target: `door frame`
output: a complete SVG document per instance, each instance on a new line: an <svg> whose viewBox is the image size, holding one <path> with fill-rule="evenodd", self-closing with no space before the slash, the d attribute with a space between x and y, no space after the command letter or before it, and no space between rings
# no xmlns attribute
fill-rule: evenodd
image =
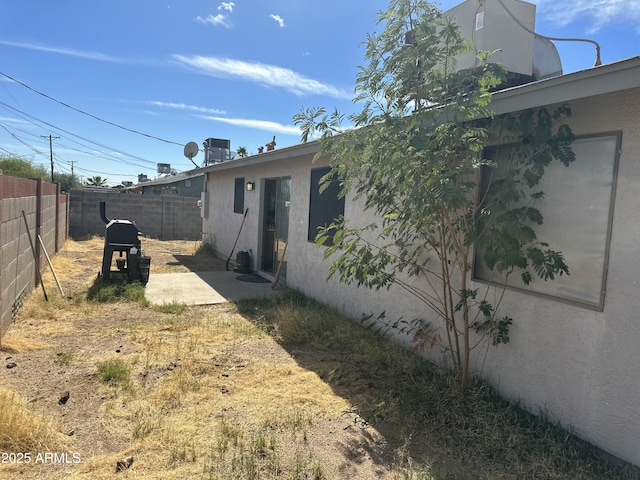
<svg viewBox="0 0 640 480"><path fill-rule="evenodd" d="M291 176L268 178L262 180L263 194L261 200L261 212L260 257L259 270L268 274L275 275L279 266L280 258L284 253L284 247L288 241L290 210ZM286 256L280 274L281 279L286 279ZM288 182L288 189L282 189L283 182Z"/></svg>

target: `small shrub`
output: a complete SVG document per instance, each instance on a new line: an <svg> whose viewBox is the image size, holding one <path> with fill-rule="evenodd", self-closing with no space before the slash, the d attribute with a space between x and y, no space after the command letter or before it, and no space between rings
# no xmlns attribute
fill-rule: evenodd
<svg viewBox="0 0 640 480"><path fill-rule="evenodd" d="M96 363L100 379L105 382L111 382L115 384L127 385L130 381L130 367L121 359L117 358Z"/></svg>

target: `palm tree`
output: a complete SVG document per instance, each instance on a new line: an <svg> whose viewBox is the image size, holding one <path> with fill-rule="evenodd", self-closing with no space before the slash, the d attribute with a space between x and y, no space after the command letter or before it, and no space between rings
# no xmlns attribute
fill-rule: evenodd
<svg viewBox="0 0 640 480"><path fill-rule="evenodd" d="M239 148L238 146L237 153L236 151L238 157L243 158L248 156L248 152L246 148L247 147L241 146Z"/></svg>
<svg viewBox="0 0 640 480"><path fill-rule="evenodd" d="M105 177L104 179L100 176L92 176L94 177L90 177L85 181L85 185L90 186L104 187L107 186L107 180Z"/></svg>

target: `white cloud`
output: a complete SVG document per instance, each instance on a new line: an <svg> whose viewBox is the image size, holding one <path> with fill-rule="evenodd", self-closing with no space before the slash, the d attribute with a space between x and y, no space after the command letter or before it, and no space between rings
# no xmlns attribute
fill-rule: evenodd
<svg viewBox="0 0 640 480"><path fill-rule="evenodd" d="M218 14L216 15L210 15L204 18L200 17L201 16L196 17L196 21L198 21L205 24L209 23L215 26L219 25L223 26L227 28L231 28L232 24L230 20L226 15L222 14Z"/></svg>
<svg viewBox="0 0 640 480"><path fill-rule="evenodd" d="M222 2L220 6L218 6L218 10L225 10L231 12L232 12L235 5L234 2Z"/></svg>
<svg viewBox="0 0 640 480"><path fill-rule="evenodd" d="M636 0L565 0L560 2L556 0L537 0L538 12L540 16L562 27L579 20L588 23L590 33L595 32L610 24L619 23L633 23L637 25L640 20L640 2Z"/></svg>
<svg viewBox="0 0 640 480"><path fill-rule="evenodd" d="M155 101L151 101L150 104L156 106L165 108L169 108L199 113L218 114L225 114L226 112L222 110L217 109L198 106L183 104L185 103L178 103Z"/></svg>
<svg viewBox="0 0 640 480"><path fill-rule="evenodd" d="M269 15L269 16L278 23L281 28L284 27L285 27L284 19L278 15L272 14Z"/></svg>
<svg viewBox="0 0 640 480"><path fill-rule="evenodd" d="M16 117L0 117L0 122L9 124L24 125L30 125L30 122L27 121Z"/></svg>
<svg viewBox="0 0 640 480"><path fill-rule="evenodd" d="M56 47L48 45L44 45L29 43L6 41L0 41L0 44L27 49L72 56L93 60L112 62L121 63L125 61L125 60L98 52L77 50L61 47Z"/></svg>
<svg viewBox="0 0 640 480"><path fill-rule="evenodd" d="M228 14L232 13L234 8L235 4L234 2L223 2L217 7L218 11L224 11L216 15L209 15L204 18L200 16L196 17L196 21L207 24L207 23L216 26L223 26L230 29L233 25Z"/></svg>
<svg viewBox="0 0 640 480"><path fill-rule="evenodd" d="M277 122L261 120L236 118L232 118L212 116L202 116L202 118L209 120L230 124L232 125L268 131L272 133L279 133L293 135L299 135L300 131L299 127L288 125L284 125Z"/></svg>
<svg viewBox="0 0 640 480"><path fill-rule="evenodd" d="M335 87L304 76L289 69L257 62L251 63L227 58L195 56L174 55L174 59L180 63L195 69L204 74L220 78L231 78L236 77L265 86L282 88L296 95L302 96L311 94L322 95L343 99L351 99L352 95L348 92Z"/></svg>

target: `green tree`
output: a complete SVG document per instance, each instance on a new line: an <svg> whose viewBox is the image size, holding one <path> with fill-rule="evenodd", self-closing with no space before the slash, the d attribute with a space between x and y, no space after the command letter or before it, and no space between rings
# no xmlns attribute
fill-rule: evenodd
<svg viewBox="0 0 640 480"><path fill-rule="evenodd" d="M30 161L16 156L8 155L0 156L0 170L2 170L4 175L26 178L35 178L45 180L49 180L49 175L46 168L41 165L34 164Z"/></svg>
<svg viewBox="0 0 640 480"><path fill-rule="evenodd" d="M246 148L247 147L242 146L238 147L236 154L237 152L238 157L243 158L247 157L248 156L248 152Z"/></svg>
<svg viewBox="0 0 640 480"><path fill-rule="evenodd" d="M60 190L63 192L70 192L71 189L76 188L81 188L82 184L76 175L54 172L54 181L60 184Z"/></svg>
<svg viewBox="0 0 640 480"><path fill-rule="evenodd" d="M85 185L89 186L106 187L107 185L107 180L105 177L104 179L100 176L92 176L94 177L90 177L85 180Z"/></svg>
<svg viewBox="0 0 640 480"><path fill-rule="evenodd" d="M545 108L495 117L490 110L491 92L505 80L505 68L489 62L490 53L479 53L480 67L456 72L455 55L469 50L469 42L461 38L457 26L433 5L423 0L391 0L387 10L379 14L378 22L385 25L381 35L370 34L366 41L365 65L360 67L356 80L356 101L363 106L360 112L349 117L355 128L343 131L341 113L327 114L324 108L309 108L294 116L294 123L301 127L303 141L315 134L321 136L321 156L330 155L332 169L325 179L339 178L343 194L364 203L365 209L375 212L380 221L369 225L358 224L358 219L341 218L318 233L319 246L333 236L333 245L325 249L325 259L333 260L328 273L341 281L375 289L396 286L406 290L425 306L424 317L413 322L397 321L389 325L411 335L416 348L442 346L459 377L462 390L468 386L470 357L473 349L489 340L495 345L507 342L511 318L497 316L501 294L494 289L504 289L512 274L518 273L526 285L534 274L546 280L569 272L562 255L537 238L534 227L544 221L534 202L544 194L535 188L549 163L555 159L567 165L573 161L572 132L562 121L571 112L564 106L550 113ZM473 251L483 255L488 266L500 276L493 286L482 290L470 288L469 279ZM497 164L486 156L485 146L513 142L508 161ZM497 297L496 305L488 302Z"/></svg>

